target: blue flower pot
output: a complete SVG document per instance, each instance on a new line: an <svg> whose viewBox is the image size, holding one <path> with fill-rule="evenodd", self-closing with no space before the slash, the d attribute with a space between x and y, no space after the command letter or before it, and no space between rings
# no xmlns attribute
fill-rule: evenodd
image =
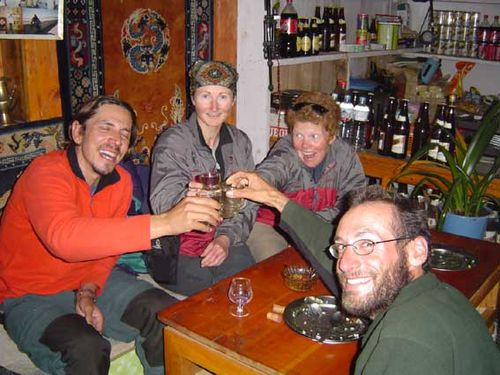
<svg viewBox="0 0 500 375"><path fill-rule="evenodd" d="M462 236L472 238L483 240L484 238L488 220L488 216L473 217L469 217L450 213L447 213L443 224L442 231L445 232Z"/></svg>

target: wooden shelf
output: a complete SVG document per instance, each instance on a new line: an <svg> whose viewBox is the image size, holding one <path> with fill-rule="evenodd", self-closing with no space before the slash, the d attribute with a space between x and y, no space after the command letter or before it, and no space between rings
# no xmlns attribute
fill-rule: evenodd
<svg viewBox="0 0 500 375"><path fill-rule="evenodd" d="M372 177L379 178L383 187L387 186L391 178L395 175L398 168L404 164L407 160L398 159L390 157L382 156L370 151L363 151L357 153L363 165L365 175ZM500 178L495 178L488 188L488 192L498 198L500 197ZM407 176L399 179L399 181L406 184L415 185L420 181L422 177L417 175ZM435 167L420 167L427 170L431 170L444 176L449 176L449 173L441 168Z"/></svg>
<svg viewBox="0 0 500 375"><path fill-rule="evenodd" d="M500 61L494 61L484 60L476 58L463 57L457 56L441 55L428 53L418 52L405 52L400 55L407 57L420 57L433 58L445 60L458 61L472 62L481 65L491 65L500 67Z"/></svg>
<svg viewBox="0 0 500 375"><path fill-rule="evenodd" d="M420 48L403 48L405 49L385 50L380 50L357 52L339 52L321 53L318 55L312 56L277 59L273 60L273 64L281 66L297 65L311 63L328 61L345 60L349 59L379 56L397 55L399 54L412 52L415 53L423 50Z"/></svg>

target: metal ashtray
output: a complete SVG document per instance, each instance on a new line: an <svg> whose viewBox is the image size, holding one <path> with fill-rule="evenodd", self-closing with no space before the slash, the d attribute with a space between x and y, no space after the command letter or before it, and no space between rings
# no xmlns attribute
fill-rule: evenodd
<svg viewBox="0 0 500 375"><path fill-rule="evenodd" d="M479 259L473 254L455 246L440 244L431 245L430 258L430 267L434 269L448 271L467 270L472 268L479 264Z"/></svg>
<svg viewBox="0 0 500 375"><path fill-rule="evenodd" d="M368 325L365 320L355 317L350 316L343 312L335 296L308 296L296 300L287 305L284 312L284 319L288 326L294 331L315 341L330 344L354 341L362 337L366 331Z"/></svg>

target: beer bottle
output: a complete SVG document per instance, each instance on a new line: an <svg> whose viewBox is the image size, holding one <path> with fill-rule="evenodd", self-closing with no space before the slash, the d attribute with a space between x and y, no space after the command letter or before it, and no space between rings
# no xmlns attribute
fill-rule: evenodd
<svg viewBox="0 0 500 375"><path fill-rule="evenodd" d="M338 23L339 25L339 46L341 45L345 45L346 43L346 31L347 33L346 25L346 21L344 15L344 8L340 6Z"/></svg>
<svg viewBox="0 0 500 375"><path fill-rule="evenodd" d="M440 137L439 143L441 147L447 150L453 154L455 146L454 141L455 143L455 107L450 105L448 108L445 119L443 128L441 132ZM443 152L440 150L438 153L438 160L441 162L446 163L446 158Z"/></svg>
<svg viewBox="0 0 500 375"><path fill-rule="evenodd" d="M375 119L374 97L374 93L370 92L369 91L368 96L367 105L369 109L368 120L366 126L366 137L365 144L367 149L371 149L374 139L375 131L376 117Z"/></svg>
<svg viewBox="0 0 500 375"><path fill-rule="evenodd" d="M364 96L360 96L357 103L354 107L354 118L353 125L354 123L353 138L353 144L356 151L366 149L366 136L368 124L370 109L367 104L367 98Z"/></svg>
<svg viewBox="0 0 500 375"><path fill-rule="evenodd" d="M419 113L414 125L413 140L411 148L411 156L414 156L428 141L430 128L429 127L429 102L423 102L420 106ZM425 156L421 157L425 159Z"/></svg>
<svg viewBox="0 0 500 375"><path fill-rule="evenodd" d="M323 52L327 52L331 50L330 47L331 43L330 39L331 37L331 33L330 12L331 8L326 6L325 6L323 10L322 27L322 38L321 49L319 49Z"/></svg>
<svg viewBox="0 0 500 375"><path fill-rule="evenodd" d="M380 124L378 133L378 140L377 151L380 155L384 155L388 156L391 154L392 140L394 120L395 113L397 108L397 102L396 98L391 96L388 104L383 118Z"/></svg>
<svg viewBox="0 0 500 375"><path fill-rule="evenodd" d="M437 105L438 106L431 131L430 139L430 143L436 146L429 149L428 156L429 160L437 161L438 159L439 146L441 135L441 133L444 126L446 111L446 104L442 103Z"/></svg>
<svg viewBox="0 0 500 375"><path fill-rule="evenodd" d="M296 44L296 52L297 56L301 56L303 55L302 46L304 34L304 19L299 17L298 22L298 26Z"/></svg>
<svg viewBox="0 0 500 375"><path fill-rule="evenodd" d="M351 100L351 94L345 93L343 102L340 105L340 115L341 119L340 124L338 135L342 138L350 142L351 127L353 114L354 106Z"/></svg>
<svg viewBox="0 0 500 375"><path fill-rule="evenodd" d="M338 51L339 41L339 17L338 8L336 7L334 8L333 9L332 26L331 43L331 47L332 51Z"/></svg>
<svg viewBox="0 0 500 375"><path fill-rule="evenodd" d="M311 21L311 25L312 45L312 55L318 55L320 51L321 41L322 34L321 33L317 22L317 18L313 17Z"/></svg>
<svg viewBox="0 0 500 375"><path fill-rule="evenodd" d="M297 12L293 4L293 0L287 0L287 4L283 9L280 16L280 56L283 58L293 57L296 56L296 47L298 16Z"/></svg>
<svg viewBox="0 0 500 375"><path fill-rule="evenodd" d="M409 130L408 105L408 100L404 99L402 101L399 113L394 124L394 128L392 141L391 152L392 156L399 159L404 159L406 154L408 144Z"/></svg>
<svg viewBox="0 0 500 375"><path fill-rule="evenodd" d="M309 26L309 22L308 18L304 18L303 23L303 35L301 39L301 55L306 56L311 56L313 52L312 49L312 34L311 30Z"/></svg>

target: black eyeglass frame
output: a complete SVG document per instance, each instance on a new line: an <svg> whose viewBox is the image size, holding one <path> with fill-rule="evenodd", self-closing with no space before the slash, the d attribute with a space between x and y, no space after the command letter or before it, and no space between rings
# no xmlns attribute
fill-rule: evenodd
<svg viewBox="0 0 500 375"><path fill-rule="evenodd" d="M293 111L299 111L305 107L307 106L311 106L312 110L318 114L320 115L324 115L325 113L329 112L329 109L328 109L323 106L319 104L307 102L300 102L293 105L292 108Z"/></svg>
<svg viewBox="0 0 500 375"><path fill-rule="evenodd" d="M407 240L412 240L414 237L400 237L387 240L379 241L374 241L367 239L360 239L351 244L345 244L335 243L329 246L328 249L329 253L336 259L340 259L341 256L345 251L347 247L351 246L356 254L360 256L364 256L369 255L374 251L375 245L385 243L396 241ZM355 244L361 241L371 242L370 251L366 253L360 253L358 249ZM342 246L343 250L340 252L337 248L337 250L334 249L338 246Z"/></svg>

